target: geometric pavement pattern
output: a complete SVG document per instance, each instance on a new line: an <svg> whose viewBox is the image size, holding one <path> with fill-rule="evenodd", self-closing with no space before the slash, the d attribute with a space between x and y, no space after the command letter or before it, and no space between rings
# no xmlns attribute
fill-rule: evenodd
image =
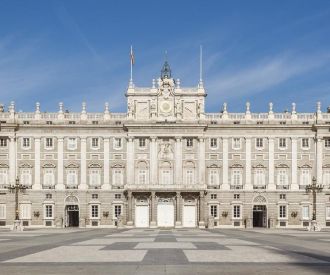
<svg viewBox="0 0 330 275"><path fill-rule="evenodd" d="M69 245L64 245L44 250L4 261L4 263L74 263L85 262L98 263L96 262L121 263L164 264L215 263L249 263L253 262L264 263L329 263L329 262L297 253L284 251L280 249L260 243L248 241L214 232L197 229L173 229L169 230L161 229L131 229L123 232L110 234L105 236L94 238L84 241L75 242Z"/></svg>

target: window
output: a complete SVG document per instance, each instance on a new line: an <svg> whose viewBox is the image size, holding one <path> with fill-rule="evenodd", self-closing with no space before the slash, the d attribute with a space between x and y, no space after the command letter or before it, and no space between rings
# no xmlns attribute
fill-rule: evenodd
<svg viewBox="0 0 330 275"><path fill-rule="evenodd" d="M256 138L256 148L263 148L263 138Z"/></svg>
<svg viewBox="0 0 330 275"><path fill-rule="evenodd" d="M121 199L121 194L115 194L115 199Z"/></svg>
<svg viewBox="0 0 330 275"><path fill-rule="evenodd" d="M211 194L211 199L217 199L217 194Z"/></svg>
<svg viewBox="0 0 330 275"><path fill-rule="evenodd" d="M286 194L280 194L280 200L286 200Z"/></svg>
<svg viewBox="0 0 330 275"><path fill-rule="evenodd" d="M194 171L192 170L186 170L186 184L190 185L194 184Z"/></svg>
<svg viewBox="0 0 330 275"><path fill-rule="evenodd" d="M7 169L0 169L0 186L7 185L8 181L8 178Z"/></svg>
<svg viewBox="0 0 330 275"><path fill-rule="evenodd" d="M171 183L170 179L171 175L171 171L169 170L162 170L161 179L162 177L162 184L167 185L169 185Z"/></svg>
<svg viewBox="0 0 330 275"><path fill-rule="evenodd" d="M285 170L280 170L278 171L278 175L277 179L278 185L286 185L288 184L288 180L287 171Z"/></svg>
<svg viewBox="0 0 330 275"><path fill-rule="evenodd" d="M30 146L30 138L23 138L22 141L22 147L25 148L29 148Z"/></svg>
<svg viewBox="0 0 330 275"><path fill-rule="evenodd" d="M67 173L67 187L72 188L72 187L76 187L77 185L77 172L74 170L68 170Z"/></svg>
<svg viewBox="0 0 330 275"><path fill-rule="evenodd" d="M19 213L20 215L20 219L31 219L31 204L20 204L20 209Z"/></svg>
<svg viewBox="0 0 330 275"><path fill-rule="evenodd" d="M240 194L234 194L234 198L235 200L239 200L240 198Z"/></svg>
<svg viewBox="0 0 330 275"><path fill-rule="evenodd" d="M213 148L217 148L217 139L215 138L211 138L210 141L210 147Z"/></svg>
<svg viewBox="0 0 330 275"><path fill-rule="evenodd" d="M138 172L138 184L147 184L147 170L141 169Z"/></svg>
<svg viewBox="0 0 330 275"><path fill-rule="evenodd" d="M330 206L326 206L326 219L329 220L330 220Z"/></svg>
<svg viewBox="0 0 330 275"><path fill-rule="evenodd" d="M115 169L113 172L113 181L114 185L122 185L123 183L123 174L121 169Z"/></svg>
<svg viewBox="0 0 330 275"><path fill-rule="evenodd" d="M232 184L235 185L241 185L241 171L239 170L233 170L232 173Z"/></svg>
<svg viewBox="0 0 330 275"><path fill-rule="evenodd" d="M4 204L0 204L0 219L6 219L6 205Z"/></svg>
<svg viewBox="0 0 330 275"><path fill-rule="evenodd" d="M98 200L98 194L92 194L92 199L96 200L97 198Z"/></svg>
<svg viewBox="0 0 330 275"><path fill-rule="evenodd" d="M241 209L240 205L234 205L233 208L233 218L240 218L241 216Z"/></svg>
<svg viewBox="0 0 330 275"><path fill-rule="evenodd" d="M121 205L115 205L114 208L114 217L117 218L119 217L117 216L120 216L122 212L122 208Z"/></svg>
<svg viewBox="0 0 330 275"><path fill-rule="evenodd" d="M94 125L98 125L98 121L92 121L93 126Z"/></svg>
<svg viewBox="0 0 330 275"><path fill-rule="evenodd" d="M20 183L25 186L30 186L31 184L31 170L29 169L25 169L21 170L21 172Z"/></svg>
<svg viewBox="0 0 330 275"><path fill-rule="evenodd" d="M209 180L209 184L212 185L218 185L218 171L214 169L212 169L211 171L210 169Z"/></svg>
<svg viewBox="0 0 330 275"><path fill-rule="evenodd" d="M279 205L279 218L286 218L287 216L286 210L286 206L285 205L281 205L280 207Z"/></svg>
<svg viewBox="0 0 330 275"><path fill-rule="evenodd" d="M308 169L304 169L302 170L301 171L301 179L300 181L301 185L306 185L310 184L310 171Z"/></svg>
<svg viewBox="0 0 330 275"><path fill-rule="evenodd" d="M23 121L23 124L26 125L30 124L30 121Z"/></svg>
<svg viewBox="0 0 330 275"><path fill-rule="evenodd" d="M94 148L98 148L99 146L99 138L92 138L91 141L91 147Z"/></svg>
<svg viewBox="0 0 330 275"><path fill-rule="evenodd" d="M210 208L210 214L213 218L217 218L218 216L218 206L216 205L211 205Z"/></svg>
<svg viewBox="0 0 330 275"><path fill-rule="evenodd" d="M187 138L186 141L186 147L193 147L193 139L191 138Z"/></svg>
<svg viewBox="0 0 330 275"><path fill-rule="evenodd" d="M68 138L67 149L69 150L73 150L77 149L77 139L75 138Z"/></svg>
<svg viewBox="0 0 330 275"><path fill-rule="evenodd" d="M280 138L279 141L279 148L286 148L286 139L284 138Z"/></svg>
<svg viewBox="0 0 330 275"><path fill-rule="evenodd" d="M95 169L91 169L93 170L90 170L89 175L89 183L91 187L98 187L101 183L101 178L100 171Z"/></svg>
<svg viewBox="0 0 330 275"><path fill-rule="evenodd" d="M241 139L239 138L233 138L233 147L232 145L233 149L237 149L236 150L241 148Z"/></svg>
<svg viewBox="0 0 330 275"><path fill-rule="evenodd" d="M309 206L303 206L302 209L302 219L309 219Z"/></svg>
<svg viewBox="0 0 330 275"><path fill-rule="evenodd" d="M139 138L139 147L141 148L145 148L146 146L146 139L144 138Z"/></svg>
<svg viewBox="0 0 330 275"><path fill-rule="evenodd" d="M52 199L52 194L48 193L46 195L46 199Z"/></svg>
<svg viewBox="0 0 330 275"><path fill-rule="evenodd" d="M309 148L309 139L307 138L303 138L302 141L302 147L305 148Z"/></svg>
<svg viewBox="0 0 330 275"><path fill-rule="evenodd" d="M46 138L45 141L45 147L48 148L52 148L53 146L53 138Z"/></svg>
<svg viewBox="0 0 330 275"><path fill-rule="evenodd" d="M122 139L120 138L114 138L114 148L116 149L120 149L122 146Z"/></svg>
<svg viewBox="0 0 330 275"><path fill-rule="evenodd" d="M7 147L7 139L5 138L0 138L0 147Z"/></svg>
<svg viewBox="0 0 330 275"><path fill-rule="evenodd" d="M54 185L54 173L53 169L45 169L44 172L43 185L46 187L50 187Z"/></svg>
<svg viewBox="0 0 330 275"><path fill-rule="evenodd" d="M262 169L259 169L255 170L255 185L259 185L258 186L266 184L265 183L265 175L263 170Z"/></svg>
<svg viewBox="0 0 330 275"><path fill-rule="evenodd" d="M330 170L325 170L323 173L323 184L326 185L330 185Z"/></svg>
<svg viewBox="0 0 330 275"><path fill-rule="evenodd" d="M53 205L45 205L45 216L46 220L48 218L53 218Z"/></svg>
<svg viewBox="0 0 330 275"><path fill-rule="evenodd" d="M99 205L91 205L91 217L94 218L98 218L99 216Z"/></svg>
<svg viewBox="0 0 330 275"><path fill-rule="evenodd" d="M73 125L77 123L74 121L69 121L69 125Z"/></svg>
<svg viewBox="0 0 330 275"><path fill-rule="evenodd" d="M325 141L325 146L326 148L330 148L330 138L326 138Z"/></svg>
<svg viewBox="0 0 330 275"><path fill-rule="evenodd" d="M51 121L46 121L47 126L48 125L52 125L54 123Z"/></svg>

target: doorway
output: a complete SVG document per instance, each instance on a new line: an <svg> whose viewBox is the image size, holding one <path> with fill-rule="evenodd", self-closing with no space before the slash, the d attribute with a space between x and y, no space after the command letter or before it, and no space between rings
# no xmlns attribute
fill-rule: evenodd
<svg viewBox="0 0 330 275"><path fill-rule="evenodd" d="M66 208L66 227L78 227L79 225L79 206L77 205L67 205Z"/></svg>
<svg viewBox="0 0 330 275"><path fill-rule="evenodd" d="M253 210L253 227L267 227L267 212L266 205L254 205Z"/></svg>

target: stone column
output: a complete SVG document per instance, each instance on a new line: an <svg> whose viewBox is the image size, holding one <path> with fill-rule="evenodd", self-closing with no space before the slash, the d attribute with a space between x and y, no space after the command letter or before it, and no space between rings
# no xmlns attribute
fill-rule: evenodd
<svg viewBox="0 0 330 275"><path fill-rule="evenodd" d="M87 182L87 169L86 152L87 148L86 147L86 137L81 137L81 171L80 185L79 183L78 188L84 190L88 189Z"/></svg>
<svg viewBox="0 0 330 275"><path fill-rule="evenodd" d="M132 211L132 192L130 191L128 191L127 199L128 201L127 207L128 217L127 226L133 226Z"/></svg>
<svg viewBox="0 0 330 275"><path fill-rule="evenodd" d="M269 190L275 190L276 188L274 181L274 140L271 136L268 141L269 145L269 150L268 154L269 159L268 163L269 167L268 172L269 172L268 189Z"/></svg>
<svg viewBox="0 0 330 275"><path fill-rule="evenodd" d="M299 186L297 180L297 140L296 138L292 138L292 152L291 175L291 190L298 190L299 188Z"/></svg>
<svg viewBox="0 0 330 275"><path fill-rule="evenodd" d="M205 142L204 138L200 137L199 140L199 163L198 180L198 184L205 184Z"/></svg>
<svg viewBox="0 0 330 275"><path fill-rule="evenodd" d="M135 173L134 164L134 141L133 137L128 137L127 142L127 180L127 184L129 185L134 184L134 177Z"/></svg>
<svg viewBox="0 0 330 275"><path fill-rule="evenodd" d="M246 157L245 172L246 179L244 189L247 190L252 190L253 188L251 180L251 138L246 138L245 141L246 153Z"/></svg>
<svg viewBox="0 0 330 275"><path fill-rule="evenodd" d="M181 185L182 183L182 141L181 137L176 137L175 140L175 184L177 185Z"/></svg>
<svg viewBox="0 0 330 275"><path fill-rule="evenodd" d="M33 189L41 189L40 172L40 165L41 167L40 158L40 149L41 141L40 137L37 137L33 140L35 140L35 168L34 183L32 186Z"/></svg>
<svg viewBox="0 0 330 275"><path fill-rule="evenodd" d="M102 187L102 189L111 189L110 182L110 174L109 170L110 164L109 156L110 142L109 138L104 138L103 144L104 148L104 168L103 166L104 179Z"/></svg>
<svg viewBox="0 0 330 275"><path fill-rule="evenodd" d="M230 186L228 180L228 140L227 138L223 138L223 181L221 187L221 189L225 190L229 190L230 188Z"/></svg>
<svg viewBox="0 0 330 275"><path fill-rule="evenodd" d="M64 171L63 166L64 154L64 150L63 145L64 147L64 142L63 137L59 137L57 138L58 144L58 154L57 159L58 157L57 172L58 172L57 179L57 183L55 187L56 189L61 190L65 189L64 182Z"/></svg>
<svg viewBox="0 0 330 275"><path fill-rule="evenodd" d="M16 146L15 137L11 136L13 137L9 137L9 183L10 185L14 185L15 184L16 176Z"/></svg>
<svg viewBox="0 0 330 275"><path fill-rule="evenodd" d="M155 137L151 137L150 148L150 183L153 184L157 184L158 180L157 179L157 169L158 165L157 150L157 138Z"/></svg>
<svg viewBox="0 0 330 275"><path fill-rule="evenodd" d="M155 228L157 227L156 216L156 196L154 191L152 192L151 193L151 201L150 205L151 211L151 217L150 228Z"/></svg>
<svg viewBox="0 0 330 275"><path fill-rule="evenodd" d="M200 198L199 205L199 228L205 228L205 215L204 211L205 205L205 198L204 191L201 191L200 194L199 200Z"/></svg>
<svg viewBox="0 0 330 275"><path fill-rule="evenodd" d="M182 209L181 200L181 196L180 192L176 192L176 218L175 227L178 228L182 227L181 214L181 207Z"/></svg>
<svg viewBox="0 0 330 275"><path fill-rule="evenodd" d="M316 152L316 161L317 173L316 171L317 184L322 184L323 177L322 173L323 159L323 142L322 138L318 137L317 138L316 143L317 141Z"/></svg>

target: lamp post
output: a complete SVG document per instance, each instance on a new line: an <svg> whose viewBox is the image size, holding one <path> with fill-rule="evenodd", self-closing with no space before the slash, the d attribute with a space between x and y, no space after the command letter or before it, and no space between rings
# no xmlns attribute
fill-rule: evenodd
<svg viewBox="0 0 330 275"><path fill-rule="evenodd" d="M15 193L15 219L13 227L14 232L15 231L22 231L23 229L21 225L20 219L19 216L19 207L18 196L19 192L24 192L27 188L26 186L19 183L19 179L17 178L16 177L15 185L11 185L7 188L11 191L9 192Z"/></svg>
<svg viewBox="0 0 330 275"><path fill-rule="evenodd" d="M307 185L306 188L306 192L308 193L312 192L313 198L313 210L312 215L311 230L316 231L318 230L317 226L316 215L316 193L318 193L322 192L323 188L323 187L321 184L317 185L315 176L314 178L313 176L312 183L312 184Z"/></svg>

